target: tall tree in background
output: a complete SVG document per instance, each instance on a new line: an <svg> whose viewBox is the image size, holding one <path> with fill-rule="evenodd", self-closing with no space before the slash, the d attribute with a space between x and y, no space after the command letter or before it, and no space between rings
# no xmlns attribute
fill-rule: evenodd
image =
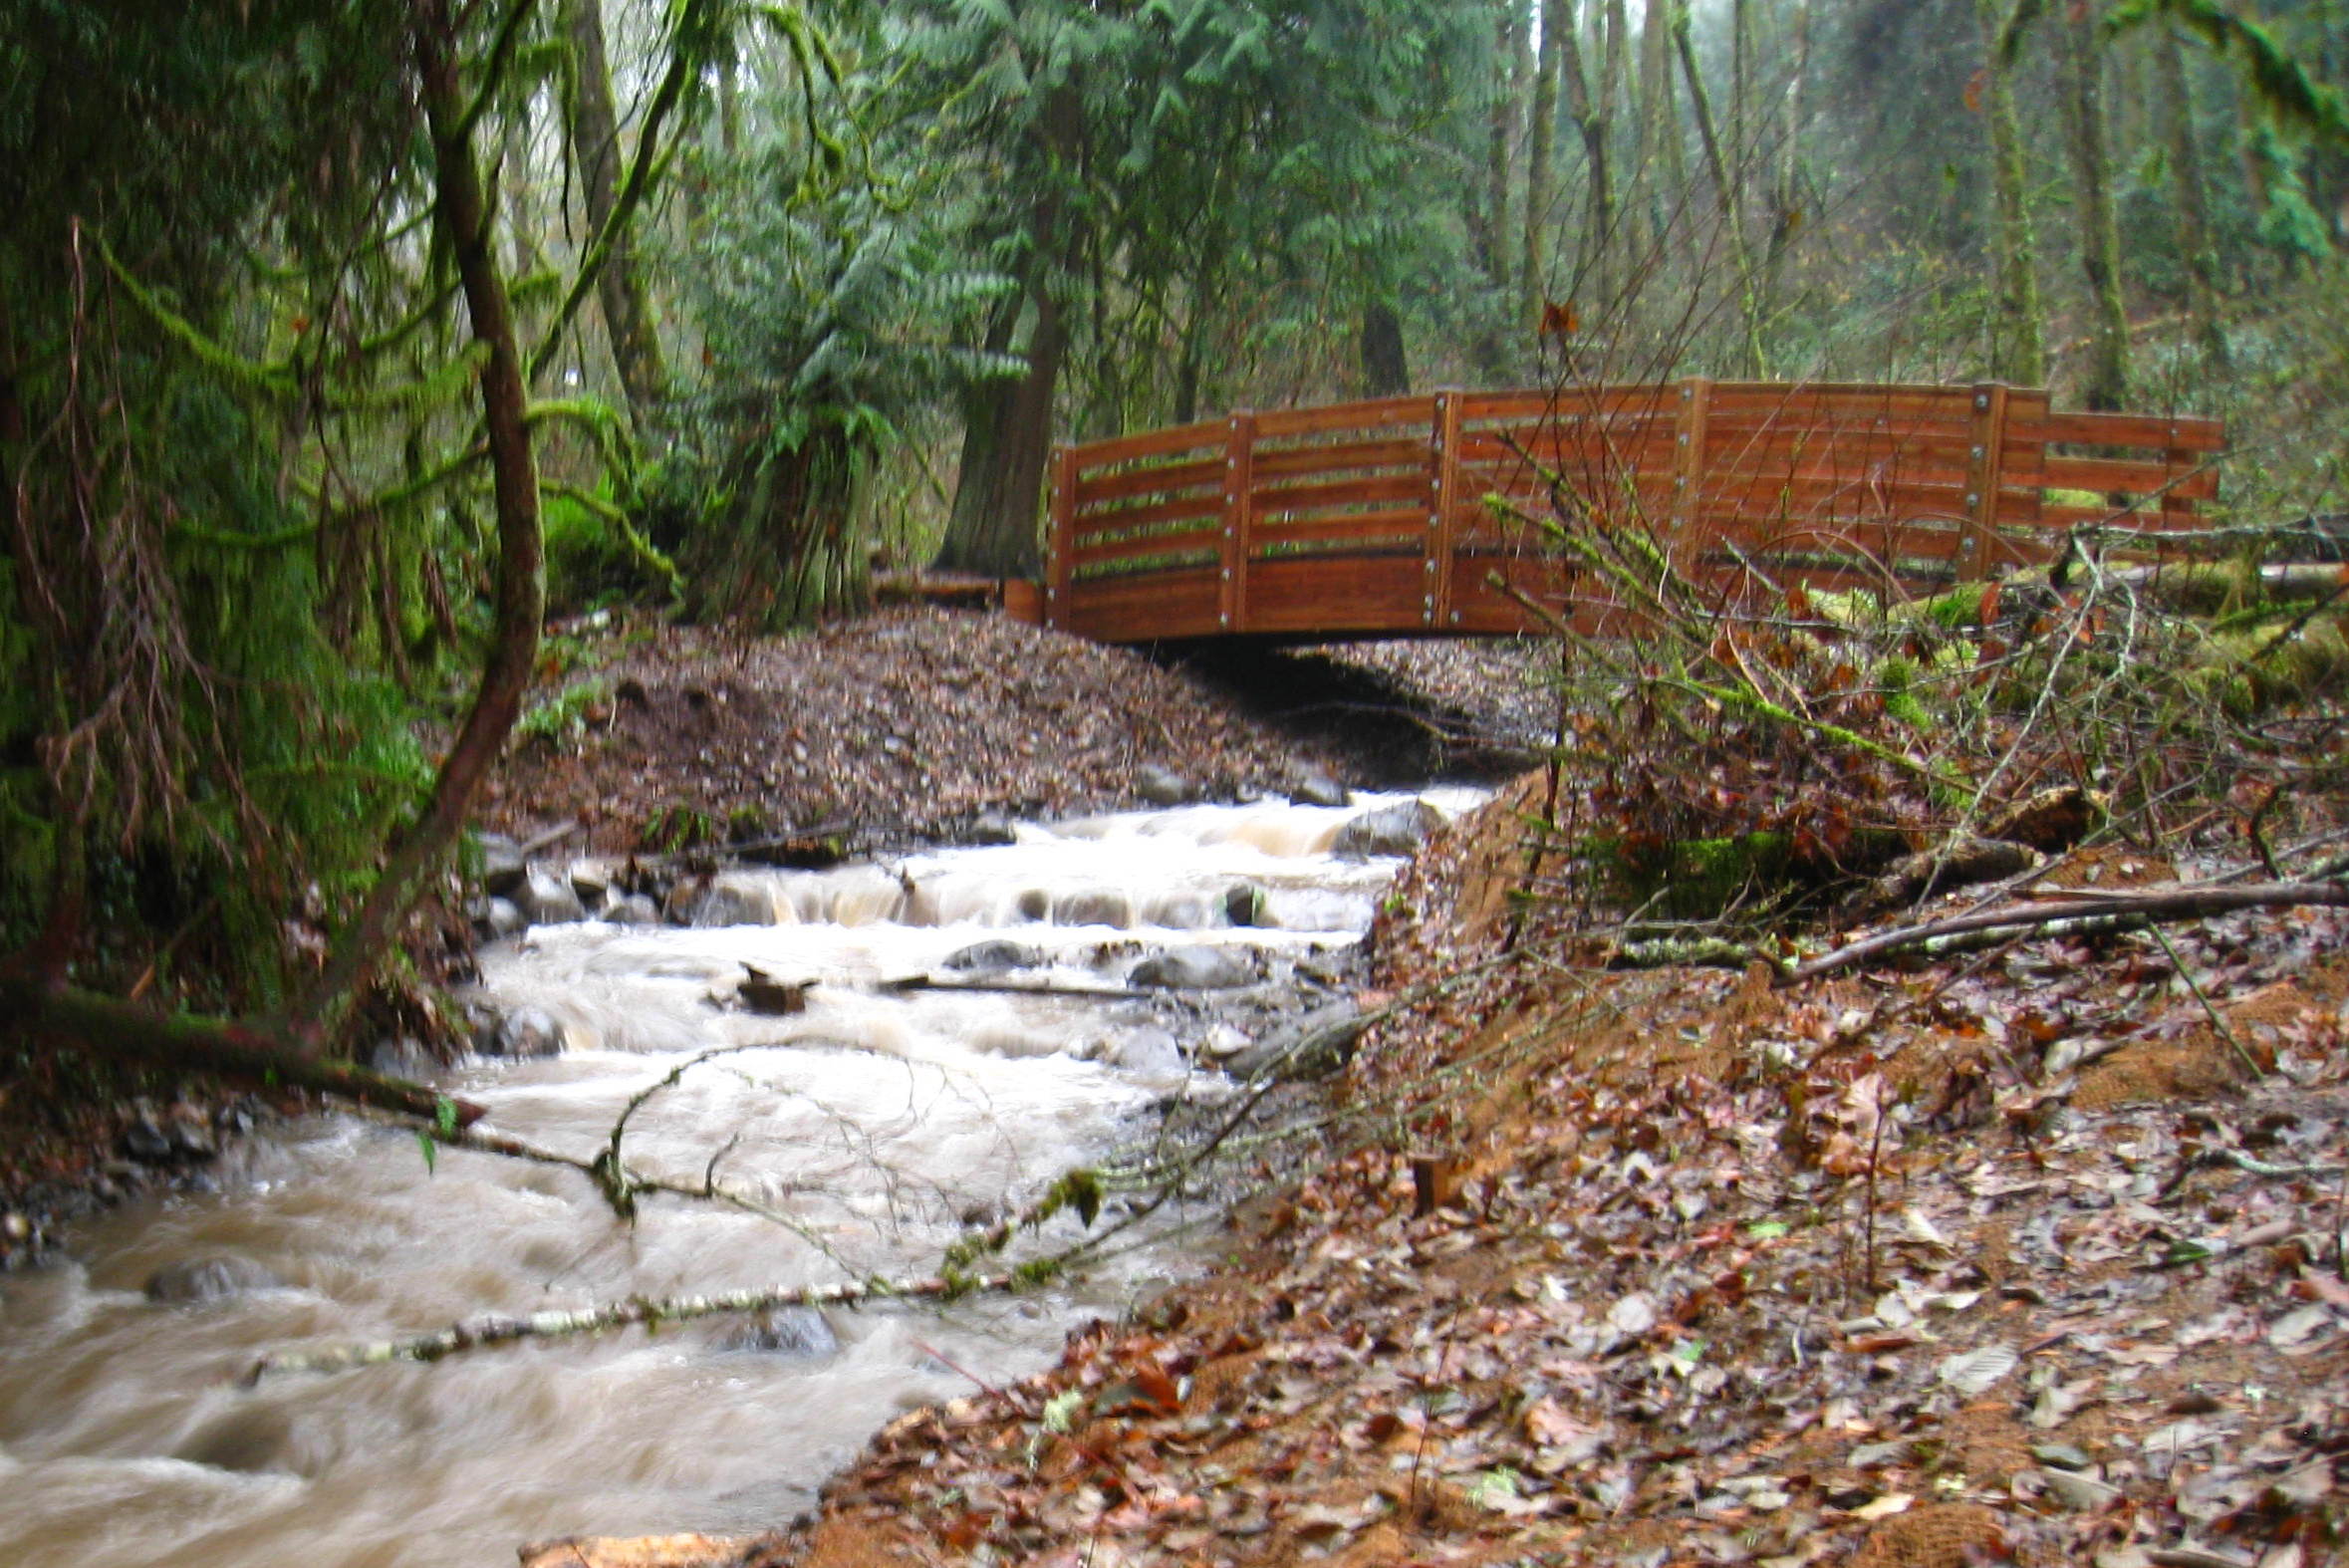
<svg viewBox="0 0 2349 1568"><path fill-rule="evenodd" d="M2126 406L2130 389L2130 329L2121 276L2121 258L2104 94L2105 56L2101 19L2092 7L2082 5L2057 18L2067 135L2079 218L2075 240L2090 307L2087 372L2081 396L2091 409L2114 410Z"/></svg>
<svg viewBox="0 0 2349 1568"><path fill-rule="evenodd" d="M561 0L562 26L569 48L565 103L567 127L590 236L611 234L610 247L595 285L613 360L639 434L651 427L667 392L667 373L648 289L640 270L637 242L629 224L616 221L623 182L624 152L615 103L600 0Z"/></svg>
<svg viewBox="0 0 2349 1568"><path fill-rule="evenodd" d="M1994 278L1986 330L1988 371L1994 378L2026 386L2042 386L2046 381L2045 324L2038 283L2034 226L2030 210L2025 142L2015 101L2012 58L2006 44L2014 11L2004 0L1975 0L1984 57L1973 96L1986 130L1992 210L1989 226Z"/></svg>

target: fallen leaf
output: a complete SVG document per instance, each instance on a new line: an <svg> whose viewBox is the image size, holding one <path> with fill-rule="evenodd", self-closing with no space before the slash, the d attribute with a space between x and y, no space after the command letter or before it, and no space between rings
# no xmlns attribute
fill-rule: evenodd
<svg viewBox="0 0 2349 1568"><path fill-rule="evenodd" d="M1940 1379L1963 1397L1971 1398L1979 1395L2011 1373L2019 1361L2015 1351L2004 1344L1993 1343L1970 1352L1945 1359L1937 1369Z"/></svg>

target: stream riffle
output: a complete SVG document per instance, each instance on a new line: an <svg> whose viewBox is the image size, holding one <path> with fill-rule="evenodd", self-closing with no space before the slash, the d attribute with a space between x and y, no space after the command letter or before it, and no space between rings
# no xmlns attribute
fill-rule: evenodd
<svg viewBox="0 0 2349 1568"><path fill-rule="evenodd" d="M704 1322L237 1387L237 1376L266 1351L393 1337L472 1315L930 1269L959 1224L1018 1205L1067 1169L1109 1153L1169 1096L1228 1093L1205 1051L1230 1048L1314 969L1314 955L1357 938L1399 863L1330 853L1345 822L1406 797L1361 797L1353 807L1197 806L1018 829L1018 842L816 873L735 872L709 917L767 921L680 928L582 923L541 927L483 953L484 998L509 1013L537 1009L566 1046L543 1060L474 1060L445 1075L450 1089L489 1107L488 1127L581 1156L595 1153L628 1103L698 1054L732 1046L653 1095L629 1121L629 1163L684 1180L715 1175L792 1218L812 1241L738 1211L652 1198L634 1229L620 1226L577 1173L442 1149L429 1167L412 1132L336 1114L305 1118L251 1139L214 1173L213 1190L145 1198L79 1228L59 1261L0 1279L0 1560L14 1568L217 1564L224 1568L488 1568L537 1535L762 1528L794 1514L880 1425L905 1408L1024 1375L1048 1362L1077 1320L1118 1309L1185 1264L1175 1239L1111 1260L1067 1288L939 1311L784 1314L763 1337L737 1319ZM1230 946L1249 955L1258 983L1222 993L1230 1004L890 986L915 976L957 977L947 959L990 936L1028 947L1009 982L1121 992L1139 961L1170 946ZM813 981L803 1011L776 1017L742 1008L737 991L752 969L781 982ZM1435 790L1431 802L1457 811L1471 795Z"/></svg>

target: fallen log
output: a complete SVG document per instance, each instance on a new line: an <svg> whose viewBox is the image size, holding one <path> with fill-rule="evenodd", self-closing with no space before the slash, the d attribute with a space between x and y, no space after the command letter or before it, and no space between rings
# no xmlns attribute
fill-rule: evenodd
<svg viewBox="0 0 2349 1568"><path fill-rule="evenodd" d="M571 1310L547 1310L522 1316L486 1315L460 1320L438 1330L378 1341L273 1353L256 1360L240 1379L240 1387L252 1388L267 1376L298 1372L325 1373L403 1361L430 1363L464 1351L536 1338L548 1338L785 1307L859 1307L896 1300L942 1300L1022 1289L1032 1281L1028 1270L972 1276L949 1272L911 1280L855 1280L828 1285L781 1285L704 1295L652 1299L641 1297Z"/></svg>
<svg viewBox="0 0 2349 1568"><path fill-rule="evenodd" d="M1779 984L1794 983L1893 952L1928 945L1942 939L1989 931L2020 930L2094 921L2109 929L2113 922L2162 923L2209 917L2247 910L2316 907L2349 907L2349 880L2240 885L2183 884L2101 892L2058 890L2036 895L2027 903L1970 913L1878 933L1781 970Z"/></svg>
<svg viewBox="0 0 2349 1568"><path fill-rule="evenodd" d="M160 1013L134 1004L68 987L51 987L32 980L0 981L0 1031L46 1034L72 1041L97 1054L133 1059L182 1070L197 1070L264 1087L291 1087L324 1094L430 1123L465 1128L486 1114L481 1105L443 1094L429 1086L305 1053L296 1043L254 1023Z"/></svg>

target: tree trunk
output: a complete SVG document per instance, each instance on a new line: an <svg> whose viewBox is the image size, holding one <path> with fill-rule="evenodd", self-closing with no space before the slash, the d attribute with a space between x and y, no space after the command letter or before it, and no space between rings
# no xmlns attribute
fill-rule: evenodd
<svg viewBox="0 0 2349 1568"><path fill-rule="evenodd" d="M1519 94L1523 72L1523 9L1515 0L1501 0L1498 10L1493 102L1488 131L1483 209L1478 241L1490 285L1505 294L1511 285L1510 242L1516 231L1510 221L1510 189Z"/></svg>
<svg viewBox="0 0 2349 1568"><path fill-rule="evenodd" d="M1033 321L1026 350L1027 371L1011 383L986 386L967 403L963 459L946 533L934 564L941 569L996 577L1031 576L1040 568L1038 521L1050 451L1057 385L1067 348L1067 326L1057 297L1057 274L1073 270L1080 258L1075 234L1064 221L1064 195L1057 186L1039 201L1030 222L1026 307ZM1082 132L1082 101L1073 83L1059 88L1045 110L1043 163L1056 170L1074 171Z"/></svg>
<svg viewBox="0 0 2349 1568"><path fill-rule="evenodd" d="M1557 74L1562 77L1569 107L1584 146L1590 190L1582 263L1582 291L1594 301L1597 313L1613 314L1616 306L1611 259L1615 249L1616 201L1609 142L1610 129L1605 96L1593 94L1578 36L1571 25L1561 24L1556 34L1560 57Z"/></svg>
<svg viewBox="0 0 2349 1568"><path fill-rule="evenodd" d="M1534 74L1526 155L1525 203L1520 264L1517 273L1520 289L1519 317L1525 331L1535 331L1541 322L1548 276L1544 239L1550 220L1550 181L1560 70L1567 35L1573 24L1569 0L1542 0L1539 16L1540 36Z"/></svg>
<svg viewBox="0 0 2349 1568"><path fill-rule="evenodd" d="M1745 369L1753 379L1766 379L1768 372L1760 334L1759 311L1737 177L1727 162L1694 49L1689 10L1684 0L1674 6L1670 26L1692 104L1700 143L1728 239L1738 303L1745 336Z"/></svg>
<svg viewBox="0 0 2349 1568"><path fill-rule="evenodd" d="M2025 151L2014 100L2011 75L1998 44L2007 9L1999 0L1975 0L1985 48L1981 103L1990 149L1992 200L1991 238L1994 261L1994 277L1987 335L1989 375L2024 387L2045 385L2044 323L2036 276L2035 244L2027 199Z"/></svg>
<svg viewBox="0 0 2349 1568"><path fill-rule="evenodd" d="M457 837L517 716L532 678L544 610L543 548L537 478L522 360L494 247L495 227L472 146L467 92L453 54L457 26L448 13L449 0L420 0L415 33L417 68L434 162L436 227L461 281L474 339L489 351L478 380L493 484L498 554L493 638L469 712L442 762L424 812L398 840L355 918L342 933L320 977L291 1011L296 1027L313 1050L323 1043L325 1027L369 972Z"/></svg>
<svg viewBox="0 0 2349 1568"><path fill-rule="evenodd" d="M2120 251L2110 169L2103 76L2105 64L2098 35L2100 23L2092 8L2081 8L2077 14L2057 21L2063 39L2068 138L2080 203L2079 258L2091 305L2088 371L2082 396L2091 410L2112 411L2126 407L2129 388L2129 327L2120 275Z"/></svg>
<svg viewBox="0 0 2349 1568"><path fill-rule="evenodd" d="M604 232L618 203L622 153L601 16L601 0L563 0L563 22L572 53L569 131L591 232ZM651 426L666 394L666 374L651 305L636 263L634 241L625 230L616 234L596 284L613 357L636 429L641 433Z"/></svg>
<svg viewBox="0 0 2349 1568"><path fill-rule="evenodd" d="M1407 394L1410 390L1410 376L1402 323L1391 302L1381 299L1364 305L1359 342L1359 357L1366 397L1381 397Z"/></svg>
<svg viewBox="0 0 2349 1568"><path fill-rule="evenodd" d="M2218 262L2210 223L2203 147L2194 117L2194 101L2181 45L2175 33L2164 27L2155 41L2156 89L2171 167L2181 248L2187 271L2187 299L2189 315L2211 367L2223 371L2229 366L2229 355L2218 307Z"/></svg>

